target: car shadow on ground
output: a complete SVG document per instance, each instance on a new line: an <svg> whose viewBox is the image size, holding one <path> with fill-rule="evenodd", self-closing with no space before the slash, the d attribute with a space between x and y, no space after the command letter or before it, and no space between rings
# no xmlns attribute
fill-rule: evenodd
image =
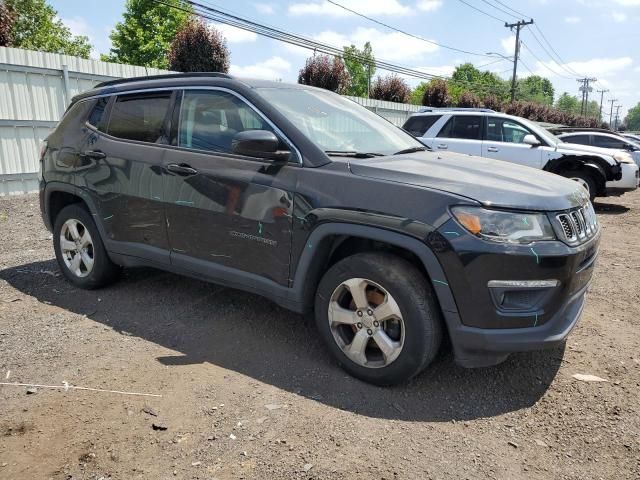
<svg viewBox="0 0 640 480"><path fill-rule="evenodd" d="M156 360L168 366L210 363L336 408L371 417L412 421L461 421L494 416L529 407L539 400L554 379L562 362L564 347L551 350L513 355L505 363L492 368L469 370L455 366L451 353L443 353L418 377L406 384L385 388L370 385L347 376L330 357L316 332L313 322L283 309L258 296L151 269L126 269L120 282L104 289L91 291L77 289L63 279L54 260L22 265L0 271L0 277L15 288L43 302L83 315L127 335L133 335L176 351L175 355L160 357Z"/></svg>
<svg viewBox="0 0 640 480"><path fill-rule="evenodd" d="M597 200L594 204L594 208L597 214L610 215L619 215L627 212L631 209L623 205L609 203L597 202Z"/></svg>

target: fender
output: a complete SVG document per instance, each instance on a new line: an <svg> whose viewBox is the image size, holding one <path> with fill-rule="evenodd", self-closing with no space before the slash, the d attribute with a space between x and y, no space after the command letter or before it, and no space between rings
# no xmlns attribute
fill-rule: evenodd
<svg viewBox="0 0 640 480"><path fill-rule="evenodd" d="M608 159L602 156L588 154L584 155L577 152L569 154L562 154L557 158L550 159L542 169L554 173L560 172L565 164L575 164L586 167L592 172L604 177L605 182L621 179L621 166L616 162L611 163Z"/></svg>

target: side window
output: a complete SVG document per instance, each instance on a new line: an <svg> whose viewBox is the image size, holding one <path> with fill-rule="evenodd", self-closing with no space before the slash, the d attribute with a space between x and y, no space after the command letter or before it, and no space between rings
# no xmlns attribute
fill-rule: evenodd
<svg viewBox="0 0 640 480"><path fill-rule="evenodd" d="M513 143L522 144L525 136L533 133L528 128L521 124L510 120L497 117L487 117L487 133L486 138L488 141L499 142Z"/></svg>
<svg viewBox="0 0 640 480"><path fill-rule="evenodd" d="M475 140L481 140L481 116L469 115L454 115L447 123L439 133L437 137Z"/></svg>
<svg viewBox="0 0 640 480"><path fill-rule="evenodd" d="M87 122L88 123L95 128L101 131L104 131L104 121L105 119L104 114L110 97L100 97L97 101L88 117Z"/></svg>
<svg viewBox="0 0 640 480"><path fill-rule="evenodd" d="M179 125L178 138L178 145L182 147L225 153L232 153L232 140L237 133L248 130L273 130L255 111L239 98L227 92L217 91L185 91L182 102Z"/></svg>
<svg viewBox="0 0 640 480"><path fill-rule="evenodd" d="M418 137L423 136L435 123L435 122L441 118L441 115L418 115L409 118L405 124L403 128L412 135Z"/></svg>
<svg viewBox="0 0 640 480"><path fill-rule="evenodd" d="M627 149L627 144L624 140L608 137L606 136L594 135L594 145L598 147L608 148L623 149Z"/></svg>
<svg viewBox="0 0 640 480"><path fill-rule="evenodd" d="M164 131L164 124L170 102L171 92L153 92L153 93L122 95L118 96L111 110L110 118L107 133L118 138L154 143L166 143L167 141Z"/></svg>
<svg viewBox="0 0 640 480"><path fill-rule="evenodd" d="M590 135L574 135L570 136L562 137L561 140L565 142L570 143L585 145L591 145L590 139Z"/></svg>

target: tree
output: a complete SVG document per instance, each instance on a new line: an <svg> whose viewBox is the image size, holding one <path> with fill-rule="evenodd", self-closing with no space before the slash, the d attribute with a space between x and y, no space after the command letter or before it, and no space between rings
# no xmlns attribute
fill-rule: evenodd
<svg viewBox="0 0 640 480"><path fill-rule="evenodd" d="M433 79L428 84L425 90L422 100L422 105L440 108L441 107L445 107L449 105L450 101L448 85L447 81L440 79Z"/></svg>
<svg viewBox="0 0 640 480"><path fill-rule="evenodd" d="M362 97L368 97L369 83L375 72L375 60L372 52L372 48L370 42L366 42L363 49L359 50L355 45L344 47L343 61L351 79L351 83L346 94Z"/></svg>
<svg viewBox="0 0 640 480"><path fill-rule="evenodd" d="M299 71L298 83L326 89L338 93L342 94L346 92L350 84L350 78L343 62L337 57L331 57L327 55L314 55L306 60L305 66Z"/></svg>
<svg viewBox="0 0 640 480"><path fill-rule="evenodd" d="M16 19L15 14L3 1L0 5L0 46L6 47L10 47L12 44L12 30Z"/></svg>
<svg viewBox="0 0 640 480"><path fill-rule="evenodd" d="M458 103L458 107L467 108L479 108L482 104L479 98L473 92L465 91L460 97Z"/></svg>
<svg viewBox="0 0 640 480"><path fill-rule="evenodd" d="M185 72L228 72L230 64L230 54L223 35L214 28L208 26L201 20L191 18L178 33L171 45L168 58L170 70Z"/></svg>
<svg viewBox="0 0 640 480"><path fill-rule="evenodd" d="M6 43L14 47L54 53L58 53L88 58L91 51L91 46L86 36L74 36L71 32L57 16L57 11L43 0L5 0L0 15L2 22L0 29L6 29L5 20L9 21L13 20Z"/></svg>
<svg viewBox="0 0 640 480"><path fill-rule="evenodd" d="M555 106L560 110L566 113L571 114L580 114L580 101L576 97L571 95L567 92L563 92L556 102Z"/></svg>
<svg viewBox="0 0 640 480"><path fill-rule="evenodd" d="M629 109L625 118L624 123L627 129L633 131L640 130L640 102L634 108Z"/></svg>
<svg viewBox="0 0 640 480"><path fill-rule="evenodd" d="M410 99L410 103L416 105L422 105L422 100L424 96L426 90L428 86L428 82L420 82L411 92Z"/></svg>
<svg viewBox="0 0 640 480"><path fill-rule="evenodd" d="M449 91L453 102L458 103L462 94L466 91L470 92L480 97L492 94L497 96L499 100L504 101L508 99L510 90L509 83L501 78L497 74L487 71L482 72L470 63L466 63L456 67L449 82Z"/></svg>
<svg viewBox="0 0 640 480"><path fill-rule="evenodd" d="M536 102L548 105L553 105L554 91L553 85L549 79L536 75L532 75L518 81L516 85L517 96L519 100Z"/></svg>
<svg viewBox="0 0 640 480"><path fill-rule="evenodd" d="M106 61L166 69L168 66L168 53L171 43L180 31L190 19L192 14L192 8L182 0L163 0L163 4L152 0L127 0L123 20L116 25L110 35L112 46L110 54L101 56L101 60Z"/></svg>
<svg viewBox="0 0 640 480"><path fill-rule="evenodd" d="M370 97L375 99L400 103L408 103L411 95L411 90L405 80L394 74L383 77L377 77L373 83L371 88Z"/></svg>
<svg viewBox="0 0 640 480"><path fill-rule="evenodd" d="M493 94L489 94L483 99L482 104L483 104L485 108L491 109L495 111L500 111L503 107L502 102L497 96Z"/></svg>

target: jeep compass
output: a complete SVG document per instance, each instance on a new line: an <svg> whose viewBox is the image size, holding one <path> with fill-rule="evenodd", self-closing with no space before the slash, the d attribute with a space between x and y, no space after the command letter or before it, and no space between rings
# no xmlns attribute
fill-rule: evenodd
<svg viewBox="0 0 640 480"><path fill-rule="evenodd" d="M393 384L415 376L431 362L447 335L458 363L466 367L491 366L504 360L510 353L544 348L562 343L580 318L598 250L599 226L585 188L557 175L514 164L447 152L433 153L409 134L355 103L331 92L307 86L239 79L222 74L178 74L112 81L76 97L42 149L40 195L43 220L52 233L56 257L63 275L78 288L98 288L116 280L121 267L153 267L257 293L292 311L314 315L319 333L332 353L350 374L374 384Z"/></svg>

